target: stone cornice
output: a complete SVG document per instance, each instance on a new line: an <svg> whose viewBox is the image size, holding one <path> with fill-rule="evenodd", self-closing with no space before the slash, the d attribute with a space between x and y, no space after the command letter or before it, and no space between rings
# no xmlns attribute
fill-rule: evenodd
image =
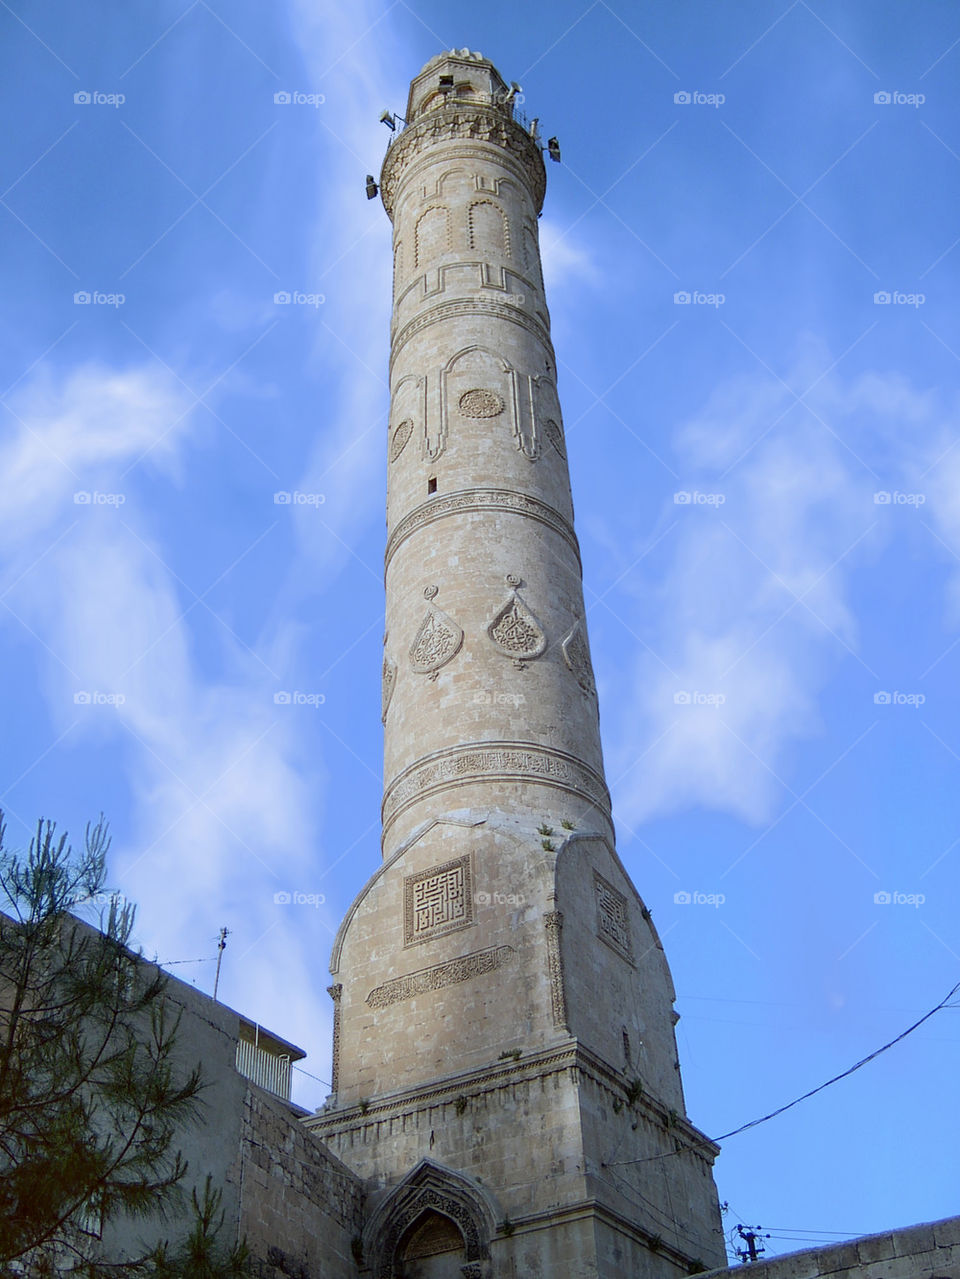
<svg viewBox="0 0 960 1279"><path fill-rule="evenodd" d="M406 539L437 520L454 515L486 511L503 512L537 520L562 536L574 552L579 567L581 567L579 545L572 525L548 504L528 494L515 490L491 488L472 488L433 498L409 512L399 521L389 536L385 553L384 566L385 575L395 553Z"/></svg>
<svg viewBox="0 0 960 1279"><path fill-rule="evenodd" d="M508 154L520 167L538 213L542 208L546 182L545 170L540 148L523 128L500 108L493 105L460 103L432 111L405 127L390 145L383 162L380 178L380 190L385 209L392 220L396 192L402 171L416 157L427 148L437 143L454 142L458 144L458 155L464 155L468 143L483 144Z"/></svg>
<svg viewBox="0 0 960 1279"><path fill-rule="evenodd" d="M580 1073L617 1098L623 1100L625 1078L600 1058L573 1038L554 1047L525 1055L517 1061L504 1061L485 1067L452 1075L432 1083L389 1094L367 1103L316 1114L302 1121L322 1138L413 1113L432 1106L456 1103L458 1099L501 1089L571 1071L575 1080ZM633 1105L636 1112L658 1127L673 1131L686 1142L685 1153L713 1162L721 1148L682 1116L671 1117L669 1110L655 1099L644 1093Z"/></svg>
<svg viewBox="0 0 960 1279"><path fill-rule="evenodd" d="M466 316L496 317L518 325L526 330L539 340L550 355L554 356L552 342L546 328L534 317L519 307L484 298L460 298L438 303L409 320L393 337L389 367L391 372L401 352L409 340L422 330L434 324Z"/></svg>
<svg viewBox="0 0 960 1279"><path fill-rule="evenodd" d="M577 795L609 816L611 809L610 796L602 776L583 761L566 752L536 743L517 741L477 741L444 748L422 757L395 776L385 790L382 806L383 839L396 818L411 805L428 796L470 783L536 782L566 790Z"/></svg>

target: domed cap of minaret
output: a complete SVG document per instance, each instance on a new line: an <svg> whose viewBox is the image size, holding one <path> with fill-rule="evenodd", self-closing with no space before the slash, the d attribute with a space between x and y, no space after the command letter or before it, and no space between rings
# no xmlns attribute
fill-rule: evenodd
<svg viewBox="0 0 960 1279"><path fill-rule="evenodd" d="M504 108L509 114L508 87L491 62L478 52L462 49L438 54L429 60L411 84L405 119L410 123L437 108L454 105L496 104Z"/></svg>

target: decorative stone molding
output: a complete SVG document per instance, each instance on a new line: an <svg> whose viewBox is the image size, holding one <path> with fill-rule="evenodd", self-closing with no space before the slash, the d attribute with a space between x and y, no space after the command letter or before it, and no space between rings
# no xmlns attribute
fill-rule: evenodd
<svg viewBox="0 0 960 1279"><path fill-rule="evenodd" d="M382 673L382 686L381 713L382 724L386 723L389 706L393 696L398 672L397 664L385 655L383 660Z"/></svg>
<svg viewBox="0 0 960 1279"><path fill-rule="evenodd" d="M545 192L546 174L540 149L523 127L492 105L478 104L453 105L432 111L404 128L391 143L383 163L379 185L384 206L391 219L398 185L403 170L423 151L438 143L459 142L458 158L467 158L464 143L490 143L496 150L499 160L505 151L519 164L527 187L533 196L536 212L541 210Z"/></svg>
<svg viewBox="0 0 960 1279"><path fill-rule="evenodd" d="M389 981L371 990L365 1002L372 1008L381 1009L418 995L460 983L496 970L511 959L515 953L513 947L502 945L471 953L458 959L435 965Z"/></svg>
<svg viewBox="0 0 960 1279"><path fill-rule="evenodd" d="M411 669L418 674L427 674L431 679L435 679L440 668L452 659L460 651L465 633L445 612L432 603L438 592L438 588L432 585L425 588L424 595L430 606L409 650Z"/></svg>
<svg viewBox="0 0 960 1279"><path fill-rule="evenodd" d="M551 506L539 499L514 490L490 488L472 488L446 496L435 497L410 512L399 521L390 535L385 554L385 572L398 548L409 537L436 520L452 515L485 512L495 510L523 516L537 520L562 536L576 555L578 569L580 565L579 547L573 527Z"/></svg>
<svg viewBox="0 0 960 1279"><path fill-rule="evenodd" d="M405 947L423 942L472 925L474 921L472 863L469 854L404 878L403 913Z"/></svg>
<svg viewBox="0 0 960 1279"><path fill-rule="evenodd" d="M392 370L399 355L409 340L425 328L436 323L446 323L455 319L474 316L504 319L522 327L535 336L552 356L553 351L552 344L545 324L519 306L488 298L479 297L471 299L458 299L441 301L414 317L394 334L391 346L390 370Z"/></svg>
<svg viewBox="0 0 960 1279"><path fill-rule="evenodd" d="M338 983L328 987L327 991L333 1001L333 1041L331 1071L332 1075L331 1084L331 1090L334 1094L338 1091L340 1067L341 1029L341 1008L342 984Z"/></svg>
<svg viewBox="0 0 960 1279"><path fill-rule="evenodd" d="M544 921L547 937L548 972L550 981L551 1003L554 1024L567 1030L567 1018L560 938L563 921L562 911L553 911L545 914Z"/></svg>
<svg viewBox="0 0 960 1279"><path fill-rule="evenodd" d="M511 588L511 594L499 609L487 628L487 634L502 655L512 658L515 664L522 669L525 662L541 657L547 646L547 639L538 621L519 595L520 579L511 573L506 579Z"/></svg>
<svg viewBox="0 0 960 1279"><path fill-rule="evenodd" d="M402 771L386 788L382 808L384 838L390 825L407 807L425 797L472 782L538 782L574 793L609 816L610 812L610 797L602 777L582 761L569 754L533 743L515 742L479 742L444 749L427 756Z"/></svg>

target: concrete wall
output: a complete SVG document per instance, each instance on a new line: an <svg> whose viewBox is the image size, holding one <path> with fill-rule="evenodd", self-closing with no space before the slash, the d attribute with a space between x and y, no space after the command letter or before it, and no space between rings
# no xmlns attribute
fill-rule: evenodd
<svg viewBox="0 0 960 1279"><path fill-rule="evenodd" d="M802 1251L751 1264L749 1268L750 1279L891 1279L960 1279L960 1216L864 1237L829 1247ZM745 1273L743 1266L710 1272L711 1277Z"/></svg>

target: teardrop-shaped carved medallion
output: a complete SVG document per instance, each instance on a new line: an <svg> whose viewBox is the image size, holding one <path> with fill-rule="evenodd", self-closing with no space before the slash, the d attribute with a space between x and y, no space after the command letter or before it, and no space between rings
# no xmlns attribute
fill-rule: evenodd
<svg viewBox="0 0 960 1279"><path fill-rule="evenodd" d="M560 644L565 664L574 675L581 688L588 693L595 693L596 689L587 639L584 625L579 619Z"/></svg>
<svg viewBox="0 0 960 1279"><path fill-rule="evenodd" d="M396 684L398 670L395 662L385 655L383 660L382 675L382 723L386 723L387 715Z"/></svg>
<svg viewBox="0 0 960 1279"><path fill-rule="evenodd" d="M427 587L423 595L430 601L429 610L419 628L409 651L411 667L414 672L436 678L436 672L459 652L464 638L463 630L445 612L431 603L437 593L437 587Z"/></svg>
<svg viewBox="0 0 960 1279"><path fill-rule="evenodd" d="M520 662L536 659L545 651L547 644L546 637L537 619L521 598L517 590L520 580L510 575L507 579L512 588L510 596L501 607L487 628L488 635L502 654Z"/></svg>
<svg viewBox="0 0 960 1279"><path fill-rule="evenodd" d="M406 419L399 424L393 433L391 440L389 452L389 460L394 463L402 453L413 432L414 426L412 419Z"/></svg>
<svg viewBox="0 0 960 1279"><path fill-rule="evenodd" d="M543 424L543 432L546 438L550 443L561 458L566 458L566 453L562 430L556 422L552 419L547 419Z"/></svg>

